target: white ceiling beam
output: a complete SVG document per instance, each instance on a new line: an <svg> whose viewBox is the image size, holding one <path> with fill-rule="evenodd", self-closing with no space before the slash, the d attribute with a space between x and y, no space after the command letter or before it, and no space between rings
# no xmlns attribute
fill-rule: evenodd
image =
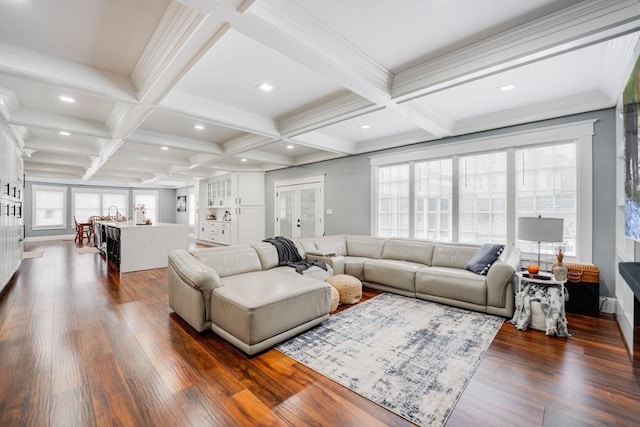
<svg viewBox="0 0 640 427"><path fill-rule="evenodd" d="M581 48L635 31L640 30L640 3L636 0L592 0L582 2L500 34L418 65L396 74L391 91L393 99L399 102L456 86L517 67Z"/></svg>
<svg viewBox="0 0 640 427"><path fill-rule="evenodd" d="M127 179L129 180L134 179L143 181L154 177L157 172L147 172L124 169L115 170L111 169L106 169L102 168L95 176L97 177L109 179Z"/></svg>
<svg viewBox="0 0 640 427"><path fill-rule="evenodd" d="M438 137L427 133L421 129L411 131L381 138L356 143L356 153L358 154L403 146L438 139Z"/></svg>
<svg viewBox="0 0 640 427"><path fill-rule="evenodd" d="M275 139L270 137L266 137L261 135L247 134L249 135L244 135L227 142L223 144L224 154L227 156L231 156L240 154L246 151L252 150L279 140L279 138Z"/></svg>
<svg viewBox="0 0 640 427"><path fill-rule="evenodd" d="M112 139L105 142L99 154L93 161L91 165L85 172L82 178L83 181L88 181L109 159L120 147L123 143L123 140Z"/></svg>
<svg viewBox="0 0 640 427"><path fill-rule="evenodd" d="M227 127L268 137L279 137L280 133L277 125L275 121L252 113L210 100L174 91L166 96L159 105L157 109L191 118L206 123Z"/></svg>
<svg viewBox="0 0 640 427"><path fill-rule="evenodd" d="M242 153L242 157L243 157L249 160L260 162L275 164L286 166L295 166L295 159L289 156L278 154L265 152L257 150L251 150L246 152Z"/></svg>
<svg viewBox="0 0 640 427"><path fill-rule="evenodd" d="M72 91L128 103L137 103L137 98L135 87L128 78L115 73L106 71L20 47L4 42L0 42L0 72L68 89Z"/></svg>
<svg viewBox="0 0 640 427"><path fill-rule="evenodd" d="M88 156L84 155L62 155L43 153L37 153L37 152L28 159L32 162L37 163L43 163L74 166L85 168L89 166L90 160Z"/></svg>
<svg viewBox="0 0 640 427"><path fill-rule="evenodd" d="M219 155L223 154L222 148L217 144L212 142L208 142L196 139L182 137L143 130L135 130L127 139L128 142L133 142L158 147L165 146L167 147L208 154Z"/></svg>
<svg viewBox="0 0 640 427"><path fill-rule="evenodd" d="M344 154L328 152L319 152L297 157L296 160L296 165L302 165L317 162L326 161L346 156Z"/></svg>
<svg viewBox="0 0 640 427"><path fill-rule="evenodd" d="M290 138L284 139L285 141L325 151L346 155L355 154L355 143L345 140L315 132L311 132L301 135L299 135L295 138Z"/></svg>
<svg viewBox="0 0 640 427"><path fill-rule="evenodd" d="M65 174L72 175L76 177L80 177L84 173L84 169L80 167L71 166L59 164L50 164L33 162L30 158L29 160L24 162L24 168L25 174L36 172L49 172Z"/></svg>
<svg viewBox="0 0 640 427"><path fill-rule="evenodd" d="M603 69L601 81L601 91L609 97L612 106L617 104L618 100L622 95L627 79L635 65L636 59L640 50L640 32L611 40L607 42L606 58L603 62Z"/></svg>
<svg viewBox="0 0 640 427"><path fill-rule="evenodd" d="M95 121L67 116L22 108L10 116L10 124L57 131L66 131L72 134L76 134L99 138L105 138L110 139L111 135L109 130L103 123Z"/></svg>
<svg viewBox="0 0 640 427"><path fill-rule="evenodd" d="M56 153L61 153L73 156L78 155L82 155L86 156L95 155L99 152L100 147L95 144L82 143L43 139L31 139L26 141L25 142L25 148L37 151L44 151Z"/></svg>
<svg viewBox="0 0 640 427"><path fill-rule="evenodd" d="M376 104L358 95L348 91L344 91L321 103L289 116L280 121L280 130L283 137L290 138L355 117L365 114L383 109L384 107Z"/></svg>

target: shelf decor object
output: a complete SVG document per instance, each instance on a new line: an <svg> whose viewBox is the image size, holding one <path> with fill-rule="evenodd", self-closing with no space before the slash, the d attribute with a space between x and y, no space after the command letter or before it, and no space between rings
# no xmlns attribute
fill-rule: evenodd
<svg viewBox="0 0 640 427"><path fill-rule="evenodd" d="M550 243L561 242L563 239L563 218L544 218L539 216L537 217L522 217L518 218L518 222L517 231L518 239L526 241L537 242L537 265L540 266L540 242Z"/></svg>

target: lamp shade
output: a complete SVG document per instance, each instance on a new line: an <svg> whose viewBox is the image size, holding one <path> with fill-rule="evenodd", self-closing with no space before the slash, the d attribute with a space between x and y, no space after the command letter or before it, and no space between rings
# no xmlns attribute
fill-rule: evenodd
<svg viewBox="0 0 640 427"><path fill-rule="evenodd" d="M518 224L517 231L518 239L527 241L540 242L559 242L563 241L563 218L522 217L521 216L518 220Z"/></svg>

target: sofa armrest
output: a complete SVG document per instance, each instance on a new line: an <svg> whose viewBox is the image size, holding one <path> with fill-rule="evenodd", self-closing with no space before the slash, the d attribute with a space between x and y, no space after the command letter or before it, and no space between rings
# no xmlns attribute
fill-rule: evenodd
<svg viewBox="0 0 640 427"><path fill-rule="evenodd" d="M331 250L324 250L316 249L314 250L310 250L306 251L306 254L309 255L324 257L332 257L336 256L335 251Z"/></svg>
<svg viewBox="0 0 640 427"><path fill-rule="evenodd" d="M506 298L514 298L511 291L507 296L507 291L515 276L515 271L513 266L499 260L492 265L487 274L486 282L487 286L487 306L498 307L505 307L507 303Z"/></svg>
<svg viewBox="0 0 640 427"><path fill-rule="evenodd" d="M193 256L188 251L181 249L170 251L168 257L168 266L173 269L181 280L186 284L196 289L210 294L212 290L221 285L220 278L217 272L203 263Z"/></svg>
<svg viewBox="0 0 640 427"><path fill-rule="evenodd" d="M324 262L330 266L331 266L334 275L340 274L344 274L344 269L345 261L343 256L333 256L331 257L313 254L307 252L307 260L319 261Z"/></svg>

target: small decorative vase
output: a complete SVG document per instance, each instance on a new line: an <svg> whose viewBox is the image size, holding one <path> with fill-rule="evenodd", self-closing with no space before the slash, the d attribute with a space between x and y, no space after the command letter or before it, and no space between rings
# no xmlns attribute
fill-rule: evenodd
<svg viewBox="0 0 640 427"><path fill-rule="evenodd" d="M135 216L134 214L136 224L144 224L145 222L144 213L141 211L135 211Z"/></svg>
<svg viewBox="0 0 640 427"><path fill-rule="evenodd" d="M563 281L567 280L568 272L568 270L561 262L553 267L552 272L555 280L559 281Z"/></svg>

